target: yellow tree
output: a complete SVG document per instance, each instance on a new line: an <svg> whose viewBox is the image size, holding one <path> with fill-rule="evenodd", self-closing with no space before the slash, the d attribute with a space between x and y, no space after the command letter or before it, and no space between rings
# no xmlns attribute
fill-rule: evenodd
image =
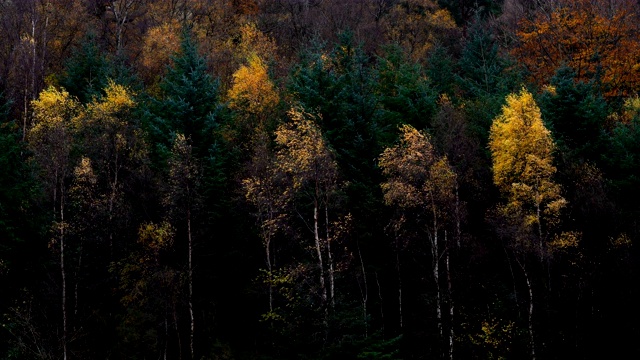
<svg viewBox="0 0 640 360"><path fill-rule="evenodd" d="M337 188L337 166L334 154L327 145L318 126L314 120L314 116L299 109L295 108L289 111L291 121L278 127L276 134L276 142L279 148L276 154L277 167L291 179L288 191L293 194L306 193L311 199L313 210L313 223L312 228L319 272L319 281L323 307L326 306L328 298L325 282L325 272L322 248L326 247L328 264L330 298L332 305L334 301L334 273L329 230L329 197ZM320 213L324 207L325 223L325 238L323 242L320 228L321 224Z"/></svg>
<svg viewBox="0 0 640 360"><path fill-rule="evenodd" d="M439 235L444 234L446 239L446 223L454 212L455 196L457 177L445 156L438 156L435 152L429 135L416 129L409 125L402 125L401 130L401 137L398 144L384 150L379 159L379 165L387 179L382 185L385 203L389 205L395 205L406 210L417 210L419 214L428 218L428 237L431 247L432 268L434 281L436 285L436 311L438 330L441 338L443 334L441 301L439 260L442 254L440 248L441 241ZM449 340L449 356L452 357L452 336ZM445 246L444 252L448 251Z"/></svg>
<svg viewBox="0 0 640 360"><path fill-rule="evenodd" d="M40 93L39 98L32 102L33 110L33 124L27 135L29 146L33 154L33 160L39 168L39 174L45 188L50 191L53 207L53 223L55 235L54 243L59 244L60 258L62 318L63 322L62 337L63 359L67 358L68 325L67 308L67 286L65 264L65 237L66 233L65 210L65 202L67 197L68 179L71 174L71 150L73 141L72 132L73 134L72 122L76 117L80 107L79 103L66 92L51 88Z"/></svg>
<svg viewBox="0 0 640 360"><path fill-rule="evenodd" d="M123 187L128 179L125 175L143 171L146 154L146 148L140 131L133 119L132 114L136 104L133 94L128 88L110 81L104 90L105 96L93 99L75 121L75 127L81 139L81 151L90 159L98 177L103 193L101 197L103 209L108 221L108 243L112 254L114 249L114 233L118 227L115 223L124 198Z"/></svg>
<svg viewBox="0 0 640 360"><path fill-rule="evenodd" d="M506 199L506 204L499 206L498 215L505 220L505 235L509 237L511 248L514 252L523 255L533 253L542 258L545 253L545 244L555 223L557 223L560 211L567 203L560 193L560 186L553 179L556 169L553 165L553 156L554 144L549 130L545 127L541 117L541 113L532 95L523 88L520 93L509 95L500 115L495 118L491 127L489 143L493 164L493 181ZM535 347L532 316L533 312L533 293L531 280L524 260L515 256L525 275L529 296L529 309L528 316L531 358L535 360Z"/></svg>
<svg viewBox="0 0 640 360"><path fill-rule="evenodd" d="M246 65L242 65L233 75L233 83L228 93L229 103L229 107L235 112L236 118L236 125L241 133L261 131L267 130L268 126L267 122L273 118L273 114L279 102L279 96L273 83L269 78L268 67L260 57L254 54L249 56L248 60Z"/></svg>

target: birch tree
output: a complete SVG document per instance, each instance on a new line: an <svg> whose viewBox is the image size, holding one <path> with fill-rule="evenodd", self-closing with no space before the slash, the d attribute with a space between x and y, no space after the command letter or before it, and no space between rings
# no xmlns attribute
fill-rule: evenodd
<svg viewBox="0 0 640 360"><path fill-rule="evenodd" d="M289 113L291 121L278 127L276 134L276 142L279 147L276 157L278 166L290 179L290 191L297 194L304 193L310 198L313 211L313 220L310 229L313 234L316 256L322 305L326 309L329 299L334 305L335 295L334 268L331 249L331 237L329 225L329 209L330 197L337 187L337 167L334 154L327 145L317 124L312 115L294 107ZM325 257L328 263L329 295L325 282ZM322 229L322 210L324 210L325 233L323 238ZM327 250L323 256L323 248Z"/></svg>
<svg viewBox="0 0 640 360"><path fill-rule="evenodd" d="M401 137L398 144L384 150L379 159L379 165L387 180L381 185L383 190L385 203L389 205L394 205L406 210L416 210L417 217L427 219L427 236L431 249L432 273L436 289L436 314L439 337L443 338L443 328L440 281L440 257L448 251L447 247L441 250L440 246L445 243L440 236L446 236L447 219L453 211L450 207L455 203L456 175L445 156L438 156L435 152L429 135L416 129L409 125L404 125L400 127Z"/></svg>
<svg viewBox="0 0 640 360"><path fill-rule="evenodd" d="M540 259L544 258L551 230L558 220L559 212L567 203L560 193L560 186L552 179L557 170L553 165L553 155L554 145L550 132L543 123L540 110L536 104L531 93L522 88L519 94L511 94L507 98L501 114L495 118L491 127L489 143L493 164L493 180L507 202L497 208L498 216L504 220L502 235L508 238L508 244L514 253L516 260L524 273L529 296L528 323L530 355L533 360L536 356L533 322L534 298L531 270L527 270L526 254L534 254Z"/></svg>
<svg viewBox="0 0 640 360"><path fill-rule="evenodd" d="M194 244L193 237L192 222L198 199L197 195L200 173L197 162L193 155L192 147L188 139L182 134L177 134L174 143L169 162L169 193L164 202L171 207L175 217L183 219L186 223L186 227L188 243L188 267L187 271L188 293L188 299L190 323L190 349L191 359L195 359L194 342L195 324L193 298L193 250Z"/></svg>
<svg viewBox="0 0 640 360"><path fill-rule="evenodd" d="M62 340L63 359L67 359L68 353L67 277L67 271L65 267L65 247L67 220L65 220L65 208L67 196L68 182L71 172L71 149L73 140L72 135L72 122L79 110L79 105L75 99L71 98L67 92L49 88L41 93L38 99L33 102L33 125L28 134L28 142L33 154L33 160L39 168L39 174L46 190L51 195L53 223L53 236L52 243L58 246L59 252L61 284Z"/></svg>

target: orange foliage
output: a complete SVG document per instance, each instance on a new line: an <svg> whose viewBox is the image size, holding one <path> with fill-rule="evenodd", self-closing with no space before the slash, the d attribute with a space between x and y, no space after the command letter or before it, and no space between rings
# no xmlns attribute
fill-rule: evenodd
<svg viewBox="0 0 640 360"><path fill-rule="evenodd" d="M176 20L168 23L164 23L149 30L145 36L142 50L140 63L141 67L140 72L142 76L146 81L151 82L163 74L165 69L166 65L170 63L170 59L173 54L179 51L180 47L180 25Z"/></svg>
<svg viewBox="0 0 640 360"><path fill-rule="evenodd" d="M640 85L640 48L637 35L639 29L638 6L631 0L606 1L602 0L558 0L555 6L547 11L542 9L537 12L532 20L521 20L517 34L519 42L512 52L530 71L531 80L541 85L546 83L556 69L565 64L576 70L577 80L588 81L598 74L603 85L604 92L606 97L627 96Z"/></svg>

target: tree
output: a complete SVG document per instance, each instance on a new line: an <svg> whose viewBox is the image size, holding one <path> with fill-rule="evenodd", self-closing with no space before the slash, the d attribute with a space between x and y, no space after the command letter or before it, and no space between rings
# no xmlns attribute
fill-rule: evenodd
<svg viewBox="0 0 640 360"><path fill-rule="evenodd" d="M317 122L328 144L335 152L335 158L341 173L341 177L348 180L344 189L346 202L344 206L353 216L355 228L354 235L362 237L363 243L369 243L375 235L382 232L381 222L374 223L381 228L379 233L367 226L365 219L371 219L377 216L376 209L382 208L379 193L379 172L376 168L375 159L382 150L386 137L383 132L390 127L378 116L379 105L375 87L376 73L362 47L355 43L354 35L347 32L340 35L340 43L327 51L320 46L305 53L300 64L295 67L290 77L289 91L292 97L304 107L320 115Z"/></svg>
<svg viewBox="0 0 640 360"><path fill-rule="evenodd" d="M608 98L630 96L640 84L640 73L637 59L640 53L637 36L638 26L638 4L632 0L611 1L597 0L560 0L541 6L531 20L524 18L517 32L518 42L512 51L516 58L524 64L534 82L541 85L546 83L556 70L563 65L571 67L576 72L576 80L586 82L595 79L601 83L603 95Z"/></svg>
<svg viewBox="0 0 640 360"><path fill-rule="evenodd" d="M65 239L67 223L65 219L65 206L67 197L68 181L72 164L71 157L73 122L79 110L79 103L65 91L60 91L54 88L49 88L41 93L38 99L32 103L34 111L33 125L28 134L29 146L33 153L33 160L39 168L39 174L46 190L50 192L53 211L53 230L56 237L55 241L59 247L61 283L62 336L63 359L68 357L68 343L67 288L65 264Z"/></svg>
<svg viewBox="0 0 640 360"><path fill-rule="evenodd" d="M539 101L542 113L546 122L554 134L563 161L570 164L576 161L599 161L600 156L603 152L603 135L607 113L607 104L599 92L595 81L586 82L577 79L575 70L564 66L558 69L543 93Z"/></svg>
<svg viewBox="0 0 640 360"><path fill-rule="evenodd" d="M199 200L198 195L200 179L199 180L200 173L197 159L193 158L192 147L187 138L182 134L177 134L174 143L171 155L169 159L169 192L165 200L171 211L174 218L182 218L186 221L188 260L187 276L188 288L188 296L190 323L190 350L191 358L195 360L195 346L194 348L195 328L193 286L193 250L194 246L192 224L193 212L197 209Z"/></svg>
<svg viewBox="0 0 640 360"><path fill-rule="evenodd" d="M163 358L180 357L182 353L182 346L178 329L179 316L177 311L182 285L179 271L174 268L170 260L175 250L175 229L167 222L159 223L144 223L139 226L137 241L137 248L124 259L112 265L111 271L118 274L121 303L123 307L122 324L119 328L123 340L124 352L129 355L133 354L143 358L160 354Z"/></svg>
<svg viewBox="0 0 640 360"><path fill-rule="evenodd" d="M205 59L199 54L197 45L188 30L184 29L182 35L180 51L173 56L173 64L169 69L159 85L161 92L160 97L152 101L147 127L154 145L156 155L163 159L167 159L175 134L180 133L191 139L195 156L203 159L208 158L213 141L212 134L217 121L218 97L218 82L213 80L207 69Z"/></svg>
<svg viewBox="0 0 640 360"><path fill-rule="evenodd" d="M269 147L268 140L265 135L254 147L254 153L249 166L249 177L245 178L242 182L246 200L252 204L255 208L254 216L260 229L259 234L264 247L267 270L269 293L269 316L277 316L274 310L273 297L274 255L272 242L276 234L285 227L285 216L290 198L284 190L284 173L278 169L272 151Z"/></svg>
<svg viewBox="0 0 640 360"><path fill-rule="evenodd" d="M337 166L335 160L335 156L326 143L314 116L298 108L293 108L289 113L291 121L280 126L276 132L276 143L279 147L276 157L278 167L291 178L287 192L296 193L304 192L310 198L313 214L313 221L310 227L314 239L321 297L321 308L325 308L325 323L328 310L329 301L333 304L335 300L334 264L332 258L329 223L329 215L330 199L337 186ZM323 250L326 246L328 264L329 282L329 297L325 283L325 265ZM321 212L324 208L324 218L325 232L323 241L320 226L322 225Z"/></svg>
<svg viewBox="0 0 640 360"><path fill-rule="evenodd" d="M144 81L149 85L157 84L162 78L167 66L171 60L171 56L180 50L180 24L176 21L171 22L165 22L148 30L144 37L141 55L139 73Z"/></svg>
<svg viewBox="0 0 640 360"><path fill-rule="evenodd" d="M274 113L280 100L278 93L273 83L269 78L268 67L258 55L253 54L248 57L246 65L242 65L233 75L233 82L229 90L227 95L229 99L229 107L234 113L235 124L233 126L238 128L241 143L250 142L252 138L256 136L258 132L269 131L273 128Z"/></svg>
<svg viewBox="0 0 640 360"><path fill-rule="evenodd" d="M83 40L78 48L74 49L71 57L66 61L64 74L60 80L60 84L73 96L79 99L80 102L84 104L89 103L95 97L103 95L103 91L107 88L109 78L113 76L113 66L110 62L106 53L102 51L98 45L95 34L89 33Z"/></svg>
<svg viewBox="0 0 640 360"><path fill-rule="evenodd" d="M423 74L423 69L416 63L409 60L399 45L388 45L384 50L384 54L377 59L376 70L377 79L375 89L380 104L379 115L379 134L383 137L377 142L386 146L393 144L397 135L395 131L400 124L406 123L418 128L428 127L431 117L435 114L437 94Z"/></svg>
<svg viewBox="0 0 640 360"><path fill-rule="evenodd" d="M118 222L124 223L126 214L122 214L123 202L125 195L124 189L126 184L131 184L136 176L140 177L145 172L148 151L140 130L140 124L134 119L133 115L137 105L133 94L129 88L109 81L107 87L101 90L105 95L92 100L86 107L84 112L79 116L78 127L78 132L81 138L79 144L83 153L90 158L99 181L99 187L102 215L106 217L106 227L110 254L113 258L115 233L119 227Z"/></svg>
<svg viewBox="0 0 640 360"><path fill-rule="evenodd" d="M417 130L408 124L400 127L401 136L398 144L385 150L380 156L379 165L387 179L381 185L386 205L394 205L404 210L416 209L419 218L424 216L427 220L426 227L431 250L432 274L436 289L436 313L438 332L442 340L443 334L440 282L440 260L442 255L448 252L448 245L441 251L442 240L440 236L447 238L447 223L453 216L453 206L455 202L456 176L446 157L437 156L433 147L430 136Z"/></svg>
<svg viewBox="0 0 640 360"><path fill-rule="evenodd" d="M454 38L457 28L454 20L448 10L440 8L435 0L403 0L395 3L381 20L386 30L387 42L399 44L413 61L425 60L431 47L438 43Z"/></svg>
<svg viewBox="0 0 640 360"><path fill-rule="evenodd" d="M508 224L504 228L509 239L510 248L515 252L525 255L533 252L541 259L545 257L546 243L554 227L557 223L560 210L567 204L560 192L560 186L552 180L556 171L552 156L554 145L551 134L542 121L541 113L532 96L527 90L522 89L520 93L509 95L500 115L495 118L491 127L489 145L493 163L493 181L506 199L506 203L498 208L498 213ZM524 273L529 295L528 319L530 356L535 359L535 343L533 325L534 300L531 279L526 269L525 260L515 257Z"/></svg>

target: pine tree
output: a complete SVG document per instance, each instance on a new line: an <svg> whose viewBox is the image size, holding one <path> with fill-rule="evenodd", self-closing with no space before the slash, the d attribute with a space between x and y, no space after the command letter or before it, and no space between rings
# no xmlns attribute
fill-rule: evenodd
<svg viewBox="0 0 640 360"><path fill-rule="evenodd" d="M91 32L82 40L79 47L74 49L71 57L66 61L64 74L60 80L60 85L64 87L71 95L77 98L82 103L89 103L93 98L104 94L103 90L107 87L109 78L113 77L114 73L114 68L106 53L101 50L97 41L96 35Z"/></svg>

